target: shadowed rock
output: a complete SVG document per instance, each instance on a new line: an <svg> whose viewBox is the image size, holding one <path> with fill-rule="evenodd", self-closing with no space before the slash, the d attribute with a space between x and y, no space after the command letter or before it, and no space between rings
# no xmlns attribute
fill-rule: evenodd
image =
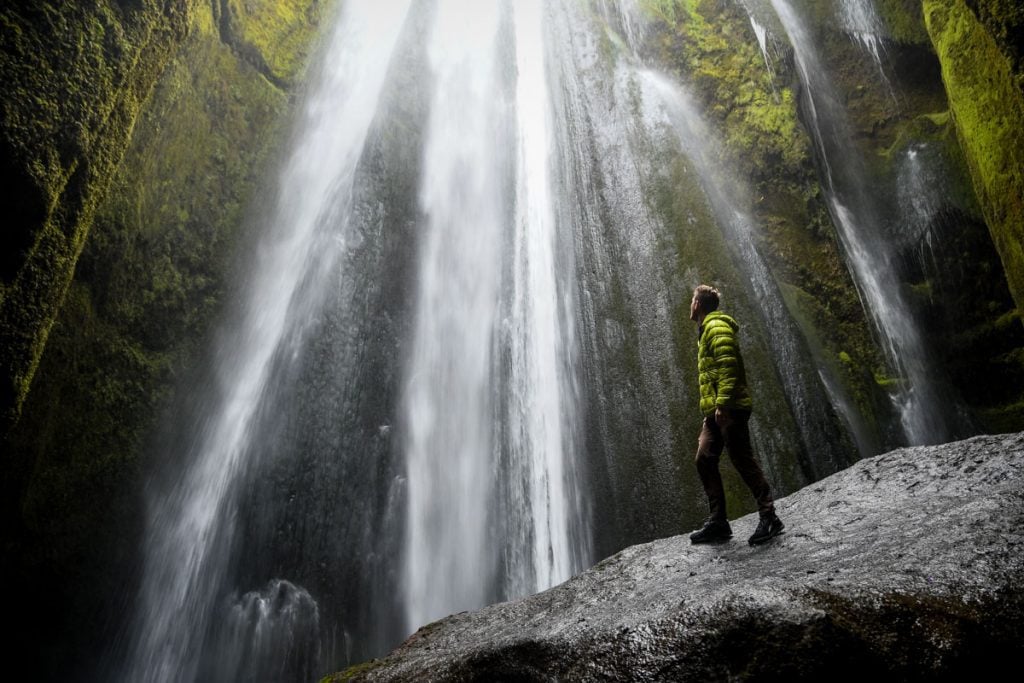
<svg viewBox="0 0 1024 683"><path fill-rule="evenodd" d="M753 514L734 522L735 539L720 546L691 546L684 535L631 547L559 586L526 599L450 616L421 629L390 655L327 678L332 681L451 680L662 680L809 679L829 675L885 675L890 679L946 679L1020 661L1024 631L1024 435L983 436L941 446L906 448L868 459L777 502L788 532L763 547L749 547L744 540L757 523Z"/></svg>

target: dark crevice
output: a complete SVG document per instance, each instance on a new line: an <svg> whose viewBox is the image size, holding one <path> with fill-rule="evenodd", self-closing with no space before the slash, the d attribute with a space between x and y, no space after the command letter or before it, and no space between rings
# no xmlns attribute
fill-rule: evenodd
<svg viewBox="0 0 1024 683"><path fill-rule="evenodd" d="M275 87L283 91L289 91L289 83L274 73L264 57L257 47L245 41L236 27L229 0L211 0L212 9L221 42L227 46L240 59L253 68Z"/></svg>

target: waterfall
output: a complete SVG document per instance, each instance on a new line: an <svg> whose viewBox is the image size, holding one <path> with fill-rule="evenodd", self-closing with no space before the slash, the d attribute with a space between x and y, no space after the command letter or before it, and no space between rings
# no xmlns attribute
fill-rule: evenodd
<svg viewBox="0 0 1024 683"><path fill-rule="evenodd" d="M541 2L516 2L514 8L517 71L516 104L518 136L513 261L513 302L507 322L511 348L509 437L510 481L523 483L513 496L520 501L510 507L513 539L533 534L528 567L510 567L513 594L519 595L564 581L583 559L572 546L570 519L574 509L570 496L580 484L575 467L575 442L572 427L576 413L575 370L575 339L572 333L575 309L570 280L556 277L560 266L571 272L571 260L557 258L559 242L555 217L552 172L553 125L545 58L544 10Z"/></svg>
<svg viewBox="0 0 1024 683"><path fill-rule="evenodd" d="M906 443L922 444L946 441L962 429L960 412L944 393L938 380L939 370L929 362L929 355L911 310L901 293L895 265L882 233L875 200L871 199L859 152L854 146L842 106L838 101L810 36L802 21L786 0L770 0L793 46L798 75L807 92L803 100L807 121L816 144L822 166L829 207L859 292L872 319L888 361L900 378L892 396Z"/></svg>
<svg viewBox="0 0 1024 683"><path fill-rule="evenodd" d="M633 54L638 53L645 37L645 23L637 0L599 0L599 9L608 27L618 32L625 40L626 45Z"/></svg>
<svg viewBox="0 0 1024 683"><path fill-rule="evenodd" d="M566 420L573 414L573 344L565 322L573 320L572 305L555 275L560 263L551 185L552 114L547 94L543 5L539 0L512 4L451 0L439 2L428 51L434 88L425 152L421 204L426 220L406 399L408 508L405 577L407 625L409 630L456 610L478 607L495 599L525 595L568 578L586 557L574 501L578 493L571 431ZM514 63L507 63L506 41L511 41Z"/></svg>
<svg viewBox="0 0 1024 683"><path fill-rule="evenodd" d="M882 64L882 57L885 48L883 42L884 28L871 0L840 0L839 7L841 25L855 37L861 45L871 56L877 67L884 77L884 72Z"/></svg>
<svg viewBox="0 0 1024 683"><path fill-rule="evenodd" d="M490 598L496 569L493 533L489 530L488 507L497 484L493 423L496 400L494 335L498 313L501 235L505 216L503 190L503 96L497 86L500 11L494 3L443 1L439 3L427 46L434 91L428 124L420 202L427 219L421 252L418 298L406 400L408 505L405 586L409 631L449 612L481 606Z"/></svg>
<svg viewBox="0 0 1024 683"><path fill-rule="evenodd" d="M149 501L143 578L126 681L189 681L197 677L205 639L221 603L235 522L232 506L238 484L248 470L256 418L274 387L268 384L274 360L285 342L302 344L294 333L302 330L315 311L344 239L351 186L408 2L368 3L346 2L302 111L293 150L280 175L275 205L235 324L224 330L216 356L216 389L197 399L203 403L200 420L181 447L186 451L181 472L167 489Z"/></svg>
<svg viewBox="0 0 1024 683"><path fill-rule="evenodd" d="M918 143L905 150L899 169L897 180L898 193L897 198L901 216L901 222L906 228L905 240L918 245L918 257L924 270L933 273L938 273L940 269L934 254L941 236L936 233L935 224L940 212L942 192L946 191L944 179L934 172L924 161L931 151L927 143Z"/></svg>
<svg viewBox="0 0 1024 683"><path fill-rule="evenodd" d="M345 1L298 107L299 117L240 295L213 349L210 387L195 387L195 419L175 426L167 451L176 475L152 485L141 591L125 680L181 680L303 676L382 652L434 618L543 590L568 578L607 550L677 531L704 506L689 465L697 426L694 357L684 309L711 256L693 245L712 244L722 253L714 270L733 283L746 328L762 345L757 390L777 419L751 423L767 474L791 489L846 463L827 374L815 367L754 240L747 199L718 160L717 142L682 87L641 66L645 26L638 2L436 0L432 3ZM679 160L694 189L677 217L654 199L675 190L667 169ZM901 330L892 357L902 359L909 347ZM832 194L837 217L845 210L838 191Z"/></svg>
<svg viewBox="0 0 1024 683"><path fill-rule="evenodd" d="M772 84L773 90L774 91L775 74L771 58L768 51L768 32L766 27L759 23L752 13L748 15L751 26L754 32Z"/></svg>

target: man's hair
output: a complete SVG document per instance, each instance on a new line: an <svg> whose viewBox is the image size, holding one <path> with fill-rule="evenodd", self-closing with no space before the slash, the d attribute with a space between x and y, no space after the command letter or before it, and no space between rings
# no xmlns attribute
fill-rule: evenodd
<svg viewBox="0 0 1024 683"><path fill-rule="evenodd" d="M702 284L696 287L694 292L700 311L706 313L717 310L720 302L720 294L718 290L711 286Z"/></svg>

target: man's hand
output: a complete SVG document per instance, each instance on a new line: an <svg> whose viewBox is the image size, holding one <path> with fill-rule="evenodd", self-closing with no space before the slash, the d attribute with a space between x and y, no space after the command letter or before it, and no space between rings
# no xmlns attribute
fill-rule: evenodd
<svg viewBox="0 0 1024 683"><path fill-rule="evenodd" d="M717 407L715 413L715 421L720 429L724 429L734 422L732 416L728 408Z"/></svg>

